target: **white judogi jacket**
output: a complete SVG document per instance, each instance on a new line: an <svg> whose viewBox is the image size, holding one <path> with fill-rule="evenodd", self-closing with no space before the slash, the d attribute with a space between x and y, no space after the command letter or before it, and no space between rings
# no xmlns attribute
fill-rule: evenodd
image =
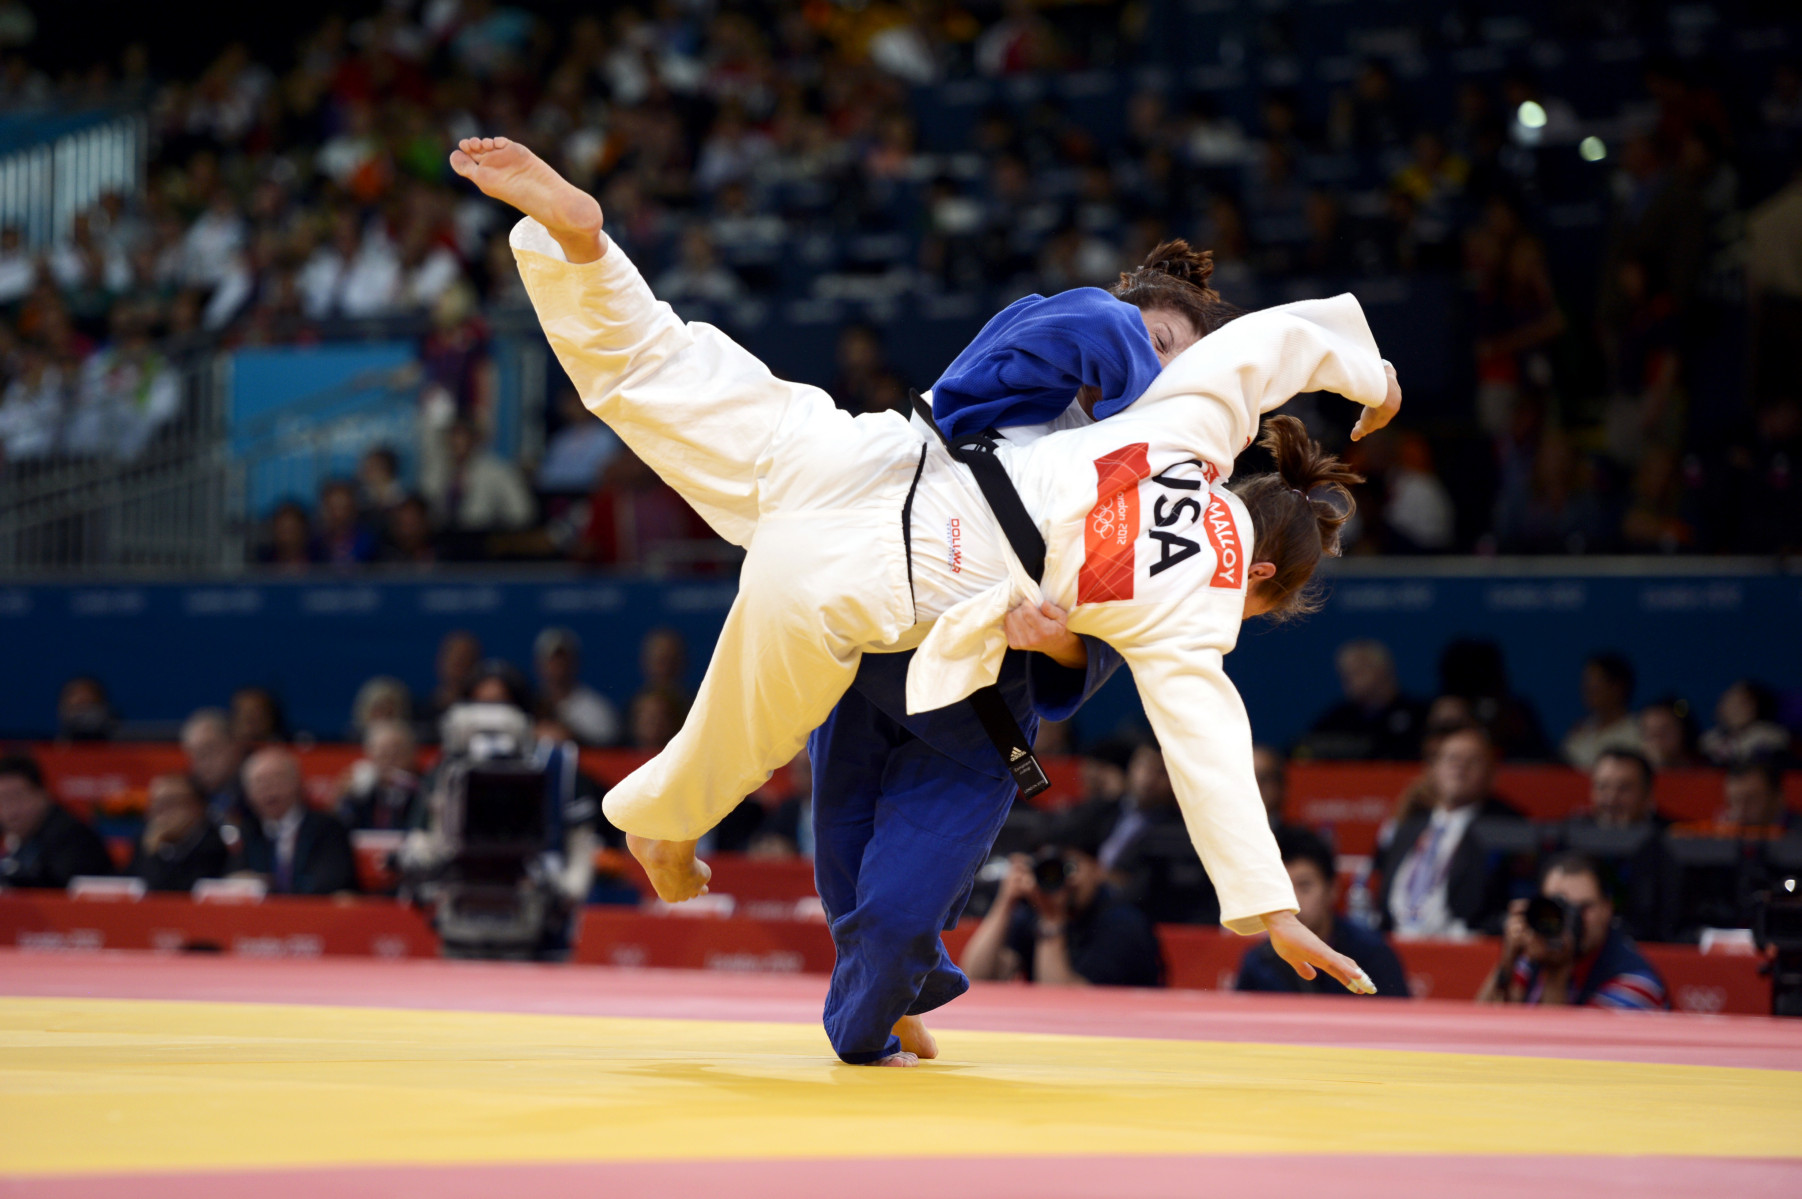
<svg viewBox="0 0 1802 1199"><path fill-rule="evenodd" d="M1295 907L1293 890L1274 843L1254 777L1249 720L1221 660L1235 646L1245 600L1246 570L1255 534L1245 507L1224 485L1236 456L1255 437L1260 417L1302 391L1329 390L1368 406L1381 406L1388 390L1384 365L1357 300L1346 295L1247 314L1182 353L1135 404L1103 422L1051 433L1028 445L1004 445L998 452L1047 542L1044 587L1032 583L993 527L965 537L964 556L974 593L943 612L918 648L908 676L909 710L928 710L955 702L995 679L1006 644L1000 620L1018 602L1046 598L1070 611L1069 629L1103 639L1124 654L1161 747L1189 829L1219 896L1224 924L1241 933L1261 931L1258 914ZM935 453L920 486L953 487L953 470L973 489L966 470ZM998 551L1006 571L984 571L976 556Z"/></svg>

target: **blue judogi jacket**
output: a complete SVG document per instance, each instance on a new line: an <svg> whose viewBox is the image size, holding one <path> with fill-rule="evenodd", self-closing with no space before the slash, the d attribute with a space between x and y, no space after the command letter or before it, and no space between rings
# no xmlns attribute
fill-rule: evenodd
<svg viewBox="0 0 1802 1199"><path fill-rule="evenodd" d="M1033 295L1020 299L998 313L954 360L932 388L933 415L941 430L952 439L982 430L1051 422L1067 409L1079 387L1092 384L1102 392L1092 411L1097 421L1119 413L1141 395L1162 370L1139 310L1100 289L1086 286L1048 297Z"/></svg>
<svg viewBox="0 0 1802 1199"><path fill-rule="evenodd" d="M1034 295L1018 300L992 318L931 388L935 421L949 438L979 431L1051 422L1068 408L1080 386L1093 385L1102 393L1092 412L1097 420L1118 413L1139 397L1162 370L1139 310L1096 288L1078 288L1049 297ZM910 653L865 654L853 687L875 707L935 749L968 768L994 779L1010 778L1005 764L966 703L910 716L906 711L905 682ZM1086 670L1063 668L1042 654L1008 651L997 684L1028 740L1035 738L1039 719L1066 720L1113 674L1123 659L1099 639L1085 637L1089 661Z"/></svg>

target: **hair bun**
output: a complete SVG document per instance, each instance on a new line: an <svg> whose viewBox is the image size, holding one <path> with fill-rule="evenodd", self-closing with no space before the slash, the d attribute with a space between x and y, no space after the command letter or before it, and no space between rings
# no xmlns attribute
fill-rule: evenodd
<svg viewBox="0 0 1802 1199"><path fill-rule="evenodd" d="M1165 274L1206 290L1214 268L1212 250L1196 250L1184 239L1178 238L1161 242L1143 260L1140 270Z"/></svg>

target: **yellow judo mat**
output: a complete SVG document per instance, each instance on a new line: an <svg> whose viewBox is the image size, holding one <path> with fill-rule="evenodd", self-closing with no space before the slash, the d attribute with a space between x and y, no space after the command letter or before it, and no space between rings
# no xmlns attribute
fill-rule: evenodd
<svg viewBox="0 0 1802 1199"><path fill-rule="evenodd" d="M837 1065L816 1025L170 1001L0 998L0 1174L25 1175L245 1167L851 1157L871 1155L877 1131L883 1156L1203 1154L1591 1154L1802 1158L1802 1073L1774 1070L1302 1046L959 1031L941 1033L942 1058L913 1071Z"/></svg>

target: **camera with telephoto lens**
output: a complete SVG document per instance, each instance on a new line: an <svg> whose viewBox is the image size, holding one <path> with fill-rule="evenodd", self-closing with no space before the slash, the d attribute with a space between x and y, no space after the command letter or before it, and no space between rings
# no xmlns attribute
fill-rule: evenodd
<svg viewBox="0 0 1802 1199"><path fill-rule="evenodd" d="M1753 932L1756 946L1768 959L1760 972L1770 975L1772 982L1772 1016L1802 1017L1802 875L1786 874L1774 881L1772 888L1756 895L1753 917Z"/></svg>
<svg viewBox="0 0 1802 1199"><path fill-rule="evenodd" d="M1539 894L1528 900L1524 915L1528 928L1549 946L1557 946L1568 939L1574 947L1581 934L1581 907L1554 896Z"/></svg>
<svg viewBox="0 0 1802 1199"><path fill-rule="evenodd" d="M432 906L443 952L446 957L527 958L534 956L559 913L555 887L543 861L549 831L547 811L549 781L546 769L535 760L533 730L524 713L508 704L465 703L452 707L443 718L443 755L428 790L429 830L404 844L400 857L407 888Z"/></svg>
<svg viewBox="0 0 1802 1199"><path fill-rule="evenodd" d="M1068 867L1061 849L1047 848L1042 850L1034 857L1033 872L1036 885L1041 894L1054 894L1062 890L1068 881Z"/></svg>

